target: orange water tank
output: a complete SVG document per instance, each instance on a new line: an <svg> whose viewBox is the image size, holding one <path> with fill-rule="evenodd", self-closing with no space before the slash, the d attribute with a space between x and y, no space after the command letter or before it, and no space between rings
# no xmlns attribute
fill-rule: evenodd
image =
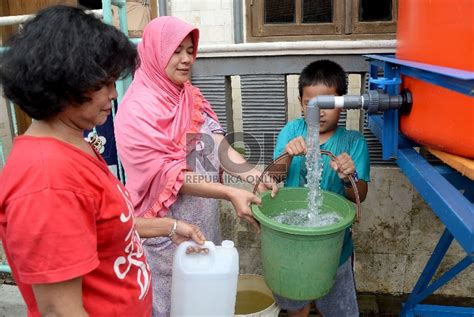
<svg viewBox="0 0 474 317"><path fill-rule="evenodd" d="M401 59L474 72L474 0L400 0L397 33L397 43L396 56ZM400 121L400 128L403 134L420 143L443 151L470 158L474 158L474 96L465 95L409 77L404 77L402 86L411 90L413 97L413 106L410 114L401 116Z"/></svg>

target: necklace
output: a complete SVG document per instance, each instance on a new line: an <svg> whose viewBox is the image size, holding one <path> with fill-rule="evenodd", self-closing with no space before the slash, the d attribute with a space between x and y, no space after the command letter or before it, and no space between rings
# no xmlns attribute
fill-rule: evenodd
<svg viewBox="0 0 474 317"><path fill-rule="evenodd" d="M104 143L102 139L102 138L98 136L99 135L95 132L91 132L88 137L89 141L89 143L94 150L98 153L102 153L103 151L105 141Z"/></svg>

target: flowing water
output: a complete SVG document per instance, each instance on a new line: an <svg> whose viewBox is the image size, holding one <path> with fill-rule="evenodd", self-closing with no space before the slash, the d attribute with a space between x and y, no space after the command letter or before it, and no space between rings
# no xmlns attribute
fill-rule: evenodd
<svg viewBox="0 0 474 317"><path fill-rule="evenodd" d="M332 224L341 220L341 216L335 212L326 212L322 214L320 213L322 205L322 192L320 186L320 180L322 173L322 161L319 143L319 121L315 126L307 124L307 136L306 143L308 150L306 157L307 180L308 194L308 209L300 209L282 213L272 218L279 223L303 227L319 227Z"/></svg>
<svg viewBox="0 0 474 317"><path fill-rule="evenodd" d="M307 186L309 190L308 199L309 217L319 214L322 204L322 194L320 188L320 180L322 173L322 163L319 142L319 122L315 125L307 124L307 134L306 145L308 150L306 156L307 182Z"/></svg>

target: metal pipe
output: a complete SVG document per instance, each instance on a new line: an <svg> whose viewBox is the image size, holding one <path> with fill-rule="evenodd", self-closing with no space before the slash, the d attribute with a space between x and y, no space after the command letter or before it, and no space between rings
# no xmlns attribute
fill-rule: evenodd
<svg viewBox="0 0 474 317"><path fill-rule="evenodd" d="M0 17L0 26L12 25L16 24L20 24L24 22L30 18L31 17L33 17L33 15L19 15L15 16L12 16Z"/></svg>
<svg viewBox="0 0 474 317"><path fill-rule="evenodd" d="M111 3L114 5L118 6L119 8L124 7L126 7L126 0L111 0Z"/></svg>
<svg viewBox="0 0 474 317"><path fill-rule="evenodd" d="M158 2L159 8L159 16L166 16L168 15L167 8L167 0L159 0L159 4Z"/></svg>
<svg viewBox="0 0 474 317"><path fill-rule="evenodd" d="M138 45L138 43L140 43L142 39L140 38L131 38L129 39L134 45Z"/></svg>
<svg viewBox="0 0 474 317"><path fill-rule="evenodd" d="M243 12L242 8L243 8L241 0L234 0L233 3L233 7L234 27L234 44L243 43L243 25L242 20Z"/></svg>
<svg viewBox="0 0 474 317"><path fill-rule="evenodd" d="M399 95L390 95L383 93L378 90L369 90L368 92L362 95L348 95L340 96L324 95L313 98L308 102L308 107L316 107L320 109L332 109L336 108L349 109L363 109L371 113L379 111L384 111L394 109L399 109L407 106L411 106L412 100L410 91L406 90L402 91Z"/></svg>
<svg viewBox="0 0 474 317"><path fill-rule="evenodd" d="M308 106L307 106L305 118L307 125L314 127L316 127L318 123L319 125L320 119L320 109L317 105L316 103L308 103Z"/></svg>
<svg viewBox="0 0 474 317"><path fill-rule="evenodd" d="M128 37L128 26L127 9L125 1L112 1L113 4L118 6L119 26L121 31Z"/></svg>
<svg viewBox="0 0 474 317"><path fill-rule="evenodd" d="M12 272L10 266L7 264L0 264L0 272L5 273L9 273L11 274Z"/></svg>
<svg viewBox="0 0 474 317"><path fill-rule="evenodd" d="M19 128L16 115L16 109L14 103L9 100L8 101L9 110L11 121L11 122L13 129L14 136L18 136L19 134Z"/></svg>
<svg viewBox="0 0 474 317"><path fill-rule="evenodd" d="M368 92L362 95L349 95L339 96L323 95L312 98L308 103L306 111L306 123L313 125L320 120L320 109L333 109L337 108L346 109L364 109L370 113L395 109L399 109L405 113L411 109L412 101L412 97L410 91L406 90L402 91L399 95L390 95L383 93L378 90L369 90Z"/></svg>
<svg viewBox="0 0 474 317"><path fill-rule="evenodd" d="M0 157L1 167L5 166L5 158L3 142L0 139Z"/></svg>
<svg viewBox="0 0 474 317"><path fill-rule="evenodd" d="M103 19L105 23L112 24L112 5L110 0L102 0Z"/></svg>

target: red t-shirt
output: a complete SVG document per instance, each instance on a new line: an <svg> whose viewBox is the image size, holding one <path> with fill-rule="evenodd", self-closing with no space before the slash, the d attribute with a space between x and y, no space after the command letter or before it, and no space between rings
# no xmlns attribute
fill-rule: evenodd
<svg viewBox="0 0 474 317"><path fill-rule="evenodd" d="M126 190L110 171L103 160L95 158L73 146L55 139L23 136L17 137L6 165L0 176L0 236L15 279L27 305L30 316L40 316L31 285L67 281L82 276L83 305L90 316L150 316L152 304L151 277L140 239L134 227L133 218L133 206Z"/></svg>

